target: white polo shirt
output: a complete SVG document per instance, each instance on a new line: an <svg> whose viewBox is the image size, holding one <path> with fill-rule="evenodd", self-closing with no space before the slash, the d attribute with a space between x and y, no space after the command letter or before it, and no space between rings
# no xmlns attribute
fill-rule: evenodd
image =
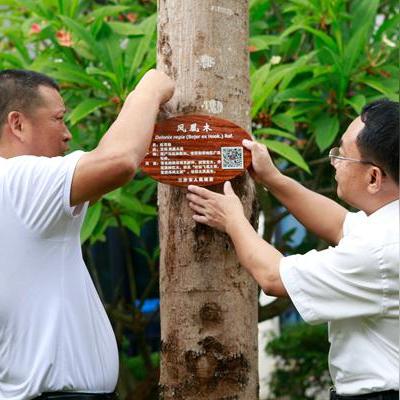
<svg viewBox="0 0 400 400"><path fill-rule="evenodd" d="M76 152L64 157L51 158L24 156L7 159L0 158L0 400L28 400L48 391L112 392L116 385L118 373L118 352L115 338L109 321L82 258L80 243L80 230L87 206L70 208L70 194L73 172L82 152Z"/></svg>
<svg viewBox="0 0 400 400"><path fill-rule="evenodd" d="M385 206L368 216L364 212L350 213L346 217L343 228L344 236L337 246L319 252L314 250L304 255L287 256L281 261L280 272L283 283L293 303L305 321L312 324L329 322L329 340L331 344L329 356L329 368L337 392L342 395L359 394L399 388L399 200Z"/></svg>

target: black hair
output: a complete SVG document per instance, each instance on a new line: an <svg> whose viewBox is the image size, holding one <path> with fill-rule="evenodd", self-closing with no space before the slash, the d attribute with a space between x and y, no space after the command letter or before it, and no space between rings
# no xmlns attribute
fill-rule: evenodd
<svg viewBox="0 0 400 400"><path fill-rule="evenodd" d="M356 143L363 159L370 161L378 166L399 185L399 103L391 101L387 99L383 99L368 104L362 109L361 116L361 120L365 125L358 135Z"/></svg>
<svg viewBox="0 0 400 400"><path fill-rule="evenodd" d="M56 89L58 92L60 89L56 82L51 78L43 74L37 72L26 70L9 69L0 71L0 135L1 133L1 129L6 121L8 114L12 111L18 111L27 113L31 113L33 109L42 103L42 99L38 90L40 86L45 86Z"/></svg>

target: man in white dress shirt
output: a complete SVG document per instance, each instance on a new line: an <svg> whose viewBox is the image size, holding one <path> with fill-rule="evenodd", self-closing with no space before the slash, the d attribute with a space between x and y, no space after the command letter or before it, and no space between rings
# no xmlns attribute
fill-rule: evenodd
<svg viewBox="0 0 400 400"><path fill-rule="evenodd" d="M188 197L196 221L226 232L232 239L240 262L253 276L268 295L289 296L305 321L312 324L328 322L330 343L329 368L335 387L330 394L332 400L398 400L399 378L399 133L399 103L383 100L365 106L361 115L352 122L342 137L339 147L331 150L330 159L336 171L337 195L360 212L352 213L330 199L309 190L279 172L272 162L265 146L247 140L243 143L251 152L255 179L263 185L305 226L334 246L321 251L311 251L303 255L284 256L272 246L260 238L244 216L243 209L229 182L225 183L223 195L190 185Z"/></svg>
<svg viewBox="0 0 400 400"><path fill-rule="evenodd" d="M174 85L164 73L153 70L148 72L127 98L119 115L93 151L85 153L78 150L64 157L71 135L64 122L65 106L56 83L47 76L30 71L16 70L5 70L0 72L0 400L28 400L33 398L61 400L88 400L113 399L118 376L118 350L111 326L82 258L80 243L80 229L89 202L126 183L132 179L151 142L154 124L160 106L172 96Z"/></svg>

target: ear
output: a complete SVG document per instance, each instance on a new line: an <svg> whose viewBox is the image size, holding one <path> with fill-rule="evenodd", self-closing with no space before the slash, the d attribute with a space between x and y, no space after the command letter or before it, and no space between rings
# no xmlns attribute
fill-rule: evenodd
<svg viewBox="0 0 400 400"><path fill-rule="evenodd" d="M368 170L368 185L367 189L370 194L375 194L379 192L381 190L383 181L383 175L382 171L379 167L373 166L371 166Z"/></svg>
<svg viewBox="0 0 400 400"><path fill-rule="evenodd" d="M7 117L7 121L11 134L21 142L24 142L24 136L23 132L24 128L24 118L23 114L17 111L13 111L9 113Z"/></svg>

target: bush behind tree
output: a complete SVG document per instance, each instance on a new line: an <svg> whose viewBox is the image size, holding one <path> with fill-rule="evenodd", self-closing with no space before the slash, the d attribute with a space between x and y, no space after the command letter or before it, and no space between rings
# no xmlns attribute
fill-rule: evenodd
<svg viewBox="0 0 400 400"><path fill-rule="evenodd" d="M287 398L291 400L298 400L313 399L319 394L324 394L323 398L327 398L328 394L328 389L331 385L331 381L328 370L327 355L329 348L329 343L327 339L327 329L326 325L311 326L302 323L297 325L292 325L282 330L281 335L275 338L269 342L266 348L267 352L275 357L276 361L276 367L272 373L270 386L271 392L269 399L274 400L282 398Z"/></svg>

